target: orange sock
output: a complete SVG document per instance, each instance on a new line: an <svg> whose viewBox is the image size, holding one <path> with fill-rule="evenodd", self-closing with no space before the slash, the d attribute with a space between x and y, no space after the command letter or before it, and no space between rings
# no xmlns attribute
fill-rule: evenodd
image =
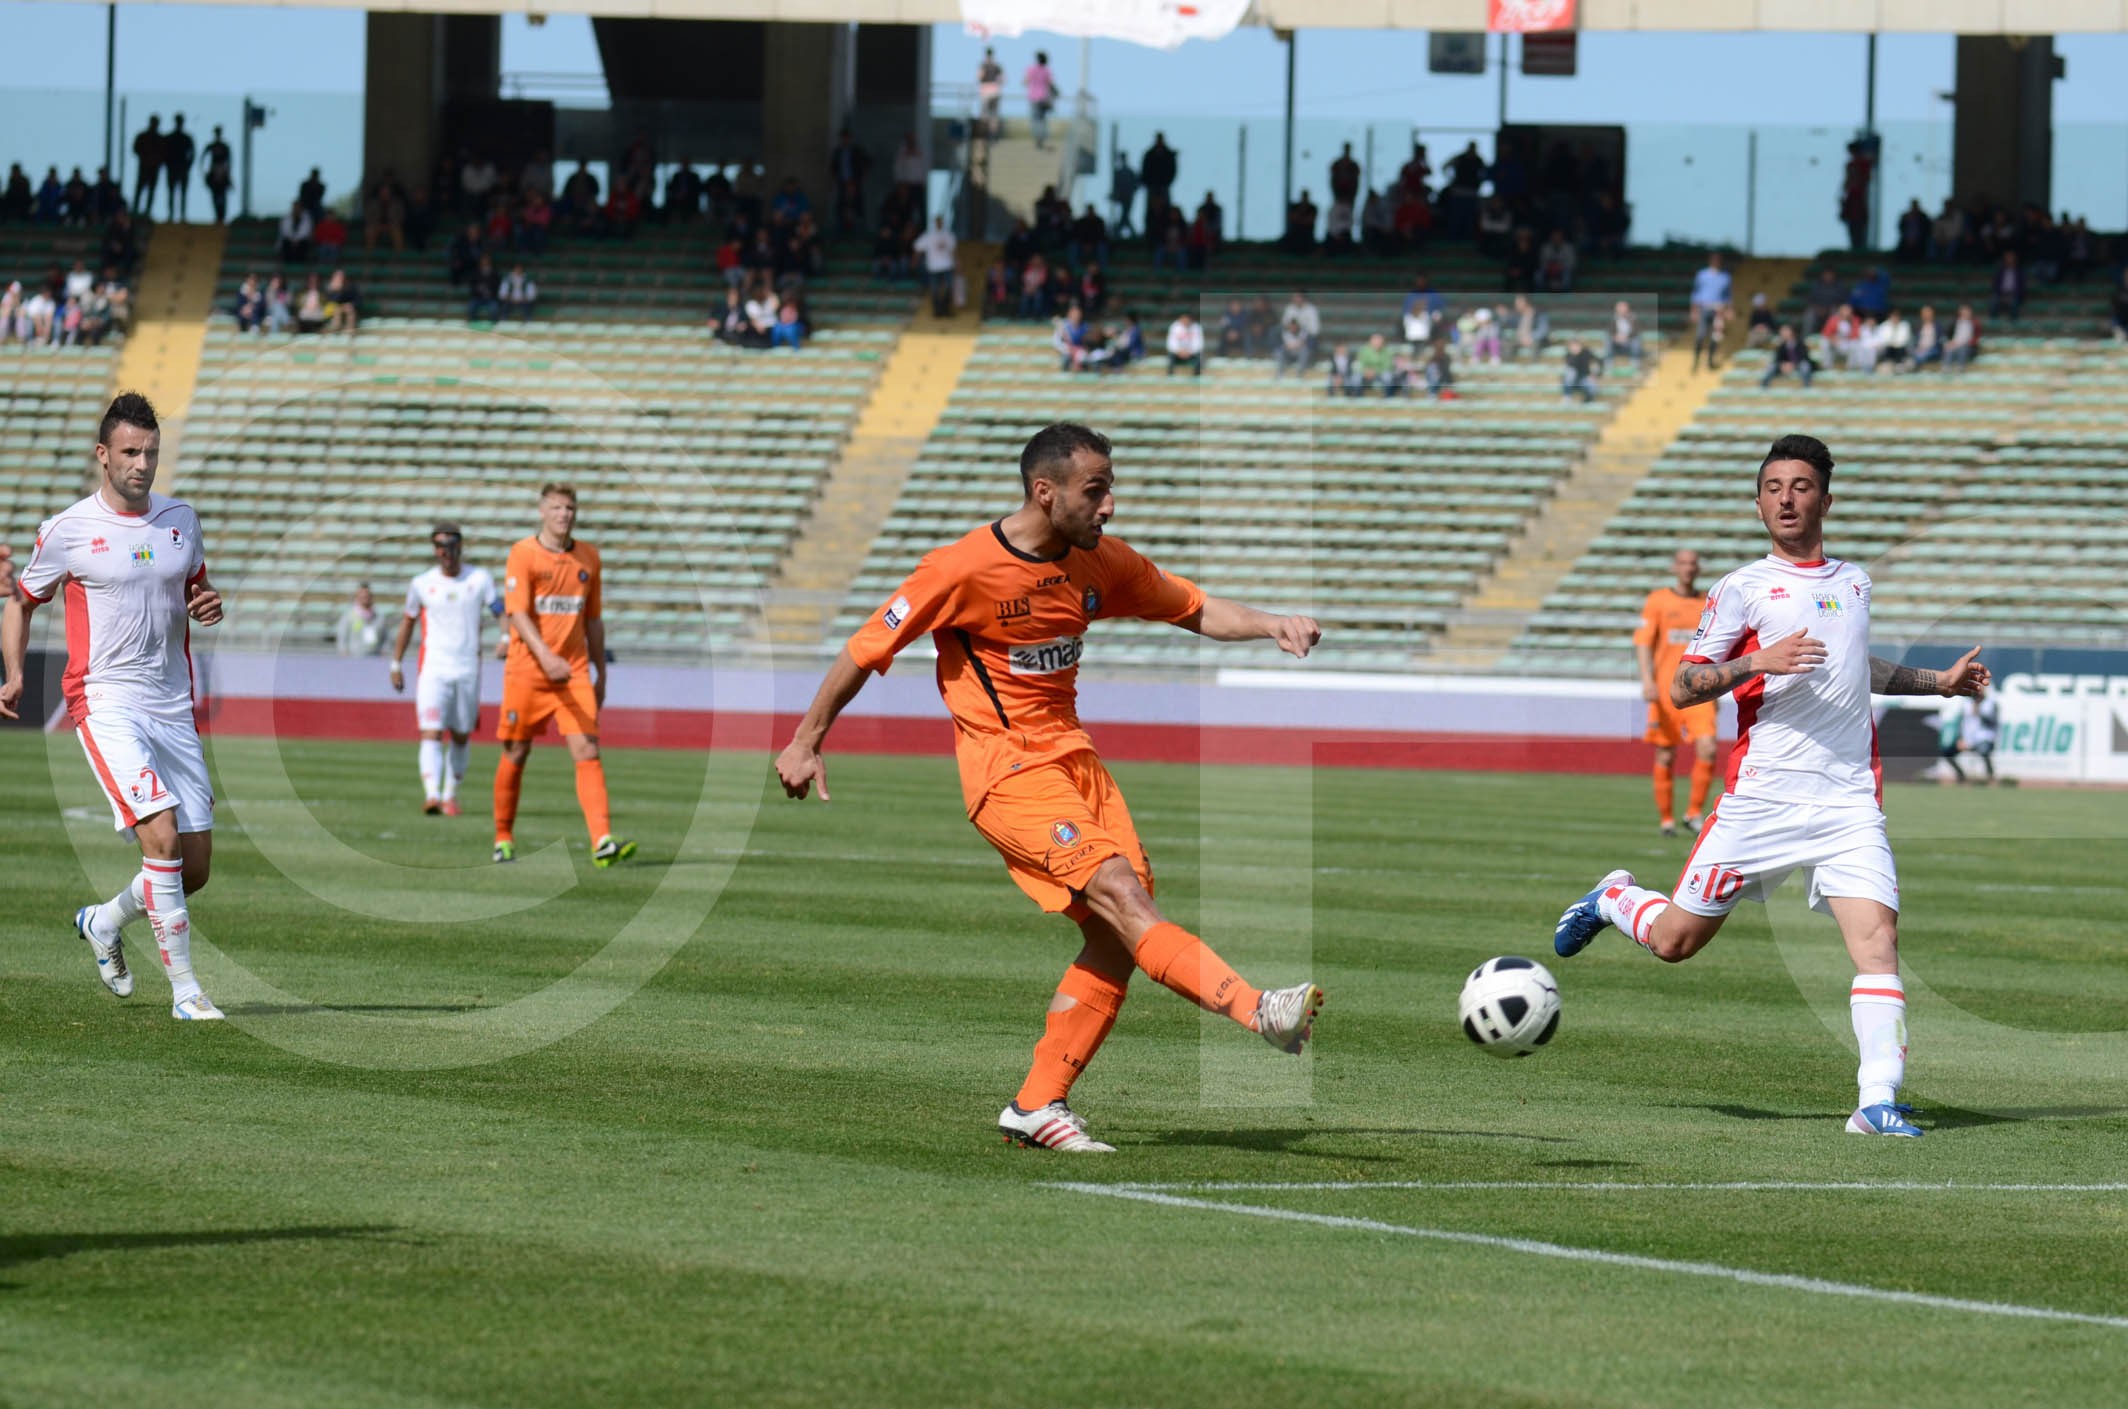
<svg viewBox="0 0 2128 1409"><path fill-rule="evenodd" d="M1705 805L1710 792L1714 776L1714 766L1712 761L1695 758L1690 778L1688 815L1696 817L1704 816Z"/></svg>
<svg viewBox="0 0 2128 1409"><path fill-rule="evenodd" d="M1674 825L1674 772L1670 766L1656 765L1653 771L1653 790L1660 820L1663 825Z"/></svg>
<svg viewBox="0 0 2128 1409"><path fill-rule="evenodd" d="M495 778L493 807L496 841L507 841L512 839L515 818L522 784L523 764L522 760L513 760L506 754L499 761Z"/></svg>
<svg viewBox="0 0 2128 1409"><path fill-rule="evenodd" d="M578 800L594 846L610 833L609 799L601 759L576 761L576 789Z"/></svg>
<svg viewBox="0 0 2128 1409"><path fill-rule="evenodd" d="M1207 1010L1222 1014L1249 1027L1262 990L1247 985L1224 960L1198 937L1172 922L1163 922L1150 928L1139 942L1134 955L1135 963L1156 981Z"/></svg>
<svg viewBox="0 0 2128 1409"><path fill-rule="evenodd" d="M1126 994L1125 984L1076 963L1069 967L1057 989L1058 998L1074 1000L1071 1006L1060 1009L1054 1007L1047 1013L1045 1034L1035 1045L1032 1066L1014 1102L1024 1111L1032 1111L1065 1098L1112 1028Z"/></svg>

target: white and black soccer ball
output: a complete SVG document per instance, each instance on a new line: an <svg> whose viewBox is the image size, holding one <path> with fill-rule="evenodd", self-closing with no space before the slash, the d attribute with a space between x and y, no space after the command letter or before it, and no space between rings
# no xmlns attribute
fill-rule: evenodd
<svg viewBox="0 0 2128 1409"><path fill-rule="evenodd" d="M1561 1006L1557 983L1547 969L1529 958L1504 955L1487 961L1471 972L1460 994L1459 1015L1462 1029L1472 1042L1499 1057L1524 1057L1553 1039L1558 1026Z"/></svg>

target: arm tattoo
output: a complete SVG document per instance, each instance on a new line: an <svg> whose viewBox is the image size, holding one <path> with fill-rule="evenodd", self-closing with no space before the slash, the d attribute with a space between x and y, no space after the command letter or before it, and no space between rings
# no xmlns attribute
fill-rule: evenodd
<svg viewBox="0 0 2128 1409"><path fill-rule="evenodd" d="M1750 666L1748 657L1740 657L1723 663L1686 663L1680 666L1672 686L1672 702L1679 707L1687 707L1715 699L1761 672Z"/></svg>
<svg viewBox="0 0 2128 1409"><path fill-rule="evenodd" d="M1886 695L1936 695L1942 693L1940 675L1937 671L1917 669L1871 656L1870 663L1872 693Z"/></svg>

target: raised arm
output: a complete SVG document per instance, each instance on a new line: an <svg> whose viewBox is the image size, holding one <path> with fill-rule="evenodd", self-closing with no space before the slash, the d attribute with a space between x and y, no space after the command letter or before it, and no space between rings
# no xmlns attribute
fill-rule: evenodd
<svg viewBox="0 0 2128 1409"><path fill-rule="evenodd" d="M1314 618L1297 615L1283 616L1267 613L1232 600L1207 595L1200 610L1176 622L1183 628L1212 639L1231 642L1262 639L1274 640L1280 649L1298 658L1305 658L1321 638L1321 630Z"/></svg>
<svg viewBox="0 0 2128 1409"><path fill-rule="evenodd" d="M1976 647L1963 656L1949 669L1941 672L1914 668L1874 657L1870 658L1872 693L1884 695L1907 695L1974 696L1991 683L1991 676L1986 666L1977 660L1980 648Z"/></svg>
<svg viewBox="0 0 2128 1409"><path fill-rule="evenodd" d="M792 740L776 759L776 770L789 798L803 799L816 781L823 802L830 800L821 748L839 713L858 695L872 672L857 664L846 644L829 668Z"/></svg>

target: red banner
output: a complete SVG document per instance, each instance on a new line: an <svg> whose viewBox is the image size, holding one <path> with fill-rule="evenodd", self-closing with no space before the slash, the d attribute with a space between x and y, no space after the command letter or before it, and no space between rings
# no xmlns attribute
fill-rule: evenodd
<svg viewBox="0 0 2128 1409"><path fill-rule="evenodd" d="M1576 0L1488 0L1488 31L1496 33L1530 34L1572 30L1576 23Z"/></svg>

